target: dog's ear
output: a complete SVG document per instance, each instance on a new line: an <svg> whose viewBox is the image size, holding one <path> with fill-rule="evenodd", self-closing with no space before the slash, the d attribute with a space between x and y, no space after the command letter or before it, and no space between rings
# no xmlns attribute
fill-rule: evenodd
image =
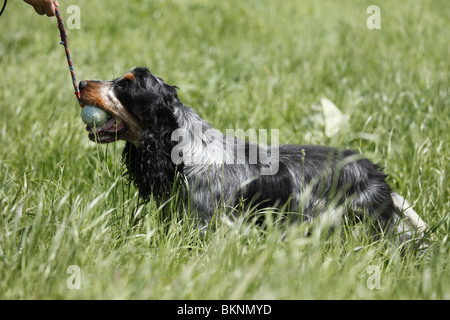
<svg viewBox="0 0 450 320"><path fill-rule="evenodd" d="M165 81L160 78L155 76L156 79L160 85L160 98L165 102L162 102L168 106L172 106L180 103L180 100L177 94L177 91L178 87L169 85L164 82Z"/></svg>
<svg viewBox="0 0 450 320"><path fill-rule="evenodd" d="M129 177L139 189L140 196L147 200L152 193L155 197L159 198L166 194L171 190L177 169L177 165L171 160L171 153L176 143L171 140L172 132L179 128L173 112L173 106L167 103L174 97L160 97L159 101L153 101L151 106L146 108L146 112L142 114L143 118L144 128L143 134L137 147L128 141L123 152L123 159L125 163Z"/></svg>

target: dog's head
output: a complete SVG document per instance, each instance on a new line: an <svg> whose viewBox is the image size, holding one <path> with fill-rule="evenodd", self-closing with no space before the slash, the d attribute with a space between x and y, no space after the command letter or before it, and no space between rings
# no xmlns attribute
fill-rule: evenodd
<svg viewBox="0 0 450 320"><path fill-rule="evenodd" d="M172 132L179 127L174 114L175 107L181 103L177 95L175 87L166 84L162 79L151 74L147 68L134 68L122 77L111 81L81 81L79 86L83 104L95 106L107 112L111 117L101 128L87 128L91 140L101 143L107 143L122 139L127 141L123 153L123 159L127 168L127 174L139 189L140 194L144 199L148 199L151 193L158 197L163 195L168 191L176 173L182 167L176 165L171 159L171 152L175 144L171 139Z"/></svg>
<svg viewBox="0 0 450 320"><path fill-rule="evenodd" d="M100 128L86 128L89 133L89 138L93 141L101 143L106 143L113 142L117 140L125 140L131 142L137 147L146 130L150 127L157 131L173 116L173 105L179 102L175 87L167 85L162 79L151 74L147 68L135 68L130 71L120 78L111 81L87 80L81 81L79 85L82 101L84 105L91 105L104 110L111 116L110 120Z"/></svg>

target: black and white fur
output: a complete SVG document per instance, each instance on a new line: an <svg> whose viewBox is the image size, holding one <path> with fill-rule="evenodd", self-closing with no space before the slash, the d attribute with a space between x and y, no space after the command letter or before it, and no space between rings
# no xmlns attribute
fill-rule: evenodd
<svg viewBox="0 0 450 320"><path fill-rule="evenodd" d="M375 165L355 152L322 146L281 145L277 146L257 145L228 136L213 128L192 109L182 104L174 87L166 84L162 79L153 75L145 68L135 68L121 78L110 81L84 81L80 82L81 94L84 104L92 104L107 111L120 126L120 130L113 132L99 128L96 133L89 127L91 140L99 142L111 142L121 139L126 141L123 157L129 176L138 188L142 198L147 199L152 195L158 199L166 199L174 188L174 183L181 183L185 204L202 220L208 224L219 212L221 220L231 223L239 217L243 207L254 206L258 209L268 207L280 208L306 222L325 215L333 215L337 224L344 217L354 220L371 220L378 231L394 233L401 244L410 239L413 232L422 236L427 227L425 223L401 196L392 191L386 180L386 175Z"/></svg>

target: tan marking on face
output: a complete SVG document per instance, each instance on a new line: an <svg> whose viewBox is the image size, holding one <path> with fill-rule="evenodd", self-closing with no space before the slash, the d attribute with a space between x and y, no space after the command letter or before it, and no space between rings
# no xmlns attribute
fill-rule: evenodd
<svg viewBox="0 0 450 320"><path fill-rule="evenodd" d="M86 81L88 85L81 92L81 97L85 105L90 105L99 107L106 104L104 100L104 98L100 93L102 89L103 85L102 83L94 82L90 81Z"/></svg>
<svg viewBox="0 0 450 320"><path fill-rule="evenodd" d="M134 74L130 72L130 73L125 74L122 78L122 79L126 80L130 80L130 81L134 79L135 75Z"/></svg>

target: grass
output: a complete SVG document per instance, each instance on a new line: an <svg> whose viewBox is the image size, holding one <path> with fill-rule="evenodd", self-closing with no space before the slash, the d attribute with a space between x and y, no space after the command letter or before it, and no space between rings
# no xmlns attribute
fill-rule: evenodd
<svg viewBox="0 0 450 320"><path fill-rule="evenodd" d="M0 299L412 299L450 299L449 244L449 166L450 132L448 40L443 34L449 29L450 12L446 1L385 1L381 2L381 30L368 30L366 25L368 1L221 1L100 1L73 0L81 8L81 29L68 30L71 53L78 79L110 79L121 75L133 66L146 66L169 83L178 85L180 98L216 127L224 131L228 128L279 129L280 143L321 144L357 150L386 169L391 187L415 204L415 209L434 230L435 241L425 255L406 254L403 258L396 247L383 240L373 243L356 227L348 227L330 235L319 222L311 238L303 238L304 225L270 226L264 231L251 224L222 226L204 237L189 221L189 212L182 212L183 221L167 218L153 202L139 207L136 191L122 176L121 156L122 142L100 147L89 141L79 116L80 109L74 96L63 48L59 46L56 19L37 16L33 9L21 1L9 2L1 18L0 51L0 236ZM329 137L325 133L322 115L316 105L324 96L332 101L350 118L336 135ZM80 290L70 290L67 285L70 265L79 266L81 274ZM379 271L379 289L370 289L373 267ZM67 1L61 1L63 18L68 19Z"/></svg>

